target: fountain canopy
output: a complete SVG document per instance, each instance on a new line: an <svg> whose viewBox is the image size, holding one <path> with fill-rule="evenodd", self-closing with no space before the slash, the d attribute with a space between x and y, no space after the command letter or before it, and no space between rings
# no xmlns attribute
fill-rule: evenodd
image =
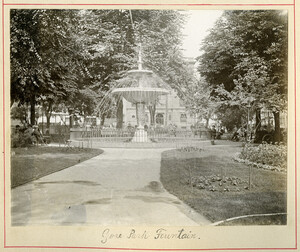
<svg viewBox="0 0 300 252"><path fill-rule="evenodd" d="M167 94L169 93L168 86L156 75L152 71L148 70L144 70L140 69L141 70L134 70L128 71L126 76L118 81L118 88L113 89L112 93L123 97L128 101L135 104L138 103L152 104L155 103L160 95Z"/></svg>

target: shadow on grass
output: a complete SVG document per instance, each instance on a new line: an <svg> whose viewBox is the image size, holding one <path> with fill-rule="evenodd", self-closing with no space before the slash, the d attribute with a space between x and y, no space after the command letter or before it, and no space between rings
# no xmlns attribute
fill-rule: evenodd
<svg viewBox="0 0 300 252"><path fill-rule="evenodd" d="M55 172L62 170L96 156L101 154L104 150L96 149L91 149L71 148L59 147L37 146L26 148L20 148L12 149L13 154L11 158L11 187L13 188L35 180Z"/></svg>

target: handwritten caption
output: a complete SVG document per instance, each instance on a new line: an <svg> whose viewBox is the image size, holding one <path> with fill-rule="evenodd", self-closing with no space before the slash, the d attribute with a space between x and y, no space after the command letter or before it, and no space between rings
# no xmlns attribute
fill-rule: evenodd
<svg viewBox="0 0 300 252"><path fill-rule="evenodd" d="M168 231L167 229L163 228L156 229L156 230L151 232L147 230L141 230L131 229L127 232L114 232L110 230L112 229L107 228L102 231L101 236L101 243L104 244L109 243L107 242L120 239L135 240L189 240L200 239L200 238L197 234L192 232L192 231L182 228L176 231L172 230L173 231Z"/></svg>

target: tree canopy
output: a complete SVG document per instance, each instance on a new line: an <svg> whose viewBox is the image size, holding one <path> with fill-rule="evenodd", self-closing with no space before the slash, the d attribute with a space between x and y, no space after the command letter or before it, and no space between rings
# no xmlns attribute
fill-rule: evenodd
<svg viewBox="0 0 300 252"><path fill-rule="evenodd" d="M263 103L269 107L278 109L282 109L286 106L287 94L287 15L281 11L268 10L248 11L225 11L203 43L202 49L204 52L198 59L200 64L198 69L200 73L215 90L215 95L219 95L221 99L228 100L234 102L246 103L250 100ZM222 94L220 87L225 91Z"/></svg>
<svg viewBox="0 0 300 252"><path fill-rule="evenodd" d="M224 12L203 42L202 47L203 54L198 57L199 66L198 71L212 89L211 95L218 98L224 106L240 106L245 108L247 104L257 107L262 106L272 110L276 113L286 109L287 105L287 71L288 67L287 50L288 43L287 14L280 10L236 10Z"/></svg>
<svg viewBox="0 0 300 252"><path fill-rule="evenodd" d="M79 92L78 85L78 81L84 74L81 60L83 56L80 44L77 37L75 20L76 20L76 12L69 10L25 10L11 10L11 101L21 104L28 103L31 107L31 124L35 123L34 113L35 104L42 103L53 104L54 101L62 102L71 99L71 95Z"/></svg>
<svg viewBox="0 0 300 252"><path fill-rule="evenodd" d="M143 42L143 56L145 68L149 68L159 75L170 85L178 86L183 77L182 67L185 63L180 50L181 36L181 26L185 16L177 11L169 10L81 10L67 10L17 9L11 11L11 101L21 104L30 104L32 111L31 120L34 124L34 106L42 103L50 112L54 103L62 103L71 111L77 111L82 114L89 115L97 112L105 116L118 104L109 97L102 107L98 106L108 92L114 85L116 80L122 77L127 70L136 68L137 58L137 46L138 42Z"/></svg>

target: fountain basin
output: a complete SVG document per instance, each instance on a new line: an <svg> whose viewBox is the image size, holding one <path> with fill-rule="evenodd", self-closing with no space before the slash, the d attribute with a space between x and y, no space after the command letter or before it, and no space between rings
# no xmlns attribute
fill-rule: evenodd
<svg viewBox="0 0 300 252"><path fill-rule="evenodd" d="M117 88L112 91L113 94L118 94L122 96L128 101L132 103L143 103L150 104L156 101L160 95L166 94L170 92L166 89L160 88L154 88L134 87L127 87L123 88Z"/></svg>

